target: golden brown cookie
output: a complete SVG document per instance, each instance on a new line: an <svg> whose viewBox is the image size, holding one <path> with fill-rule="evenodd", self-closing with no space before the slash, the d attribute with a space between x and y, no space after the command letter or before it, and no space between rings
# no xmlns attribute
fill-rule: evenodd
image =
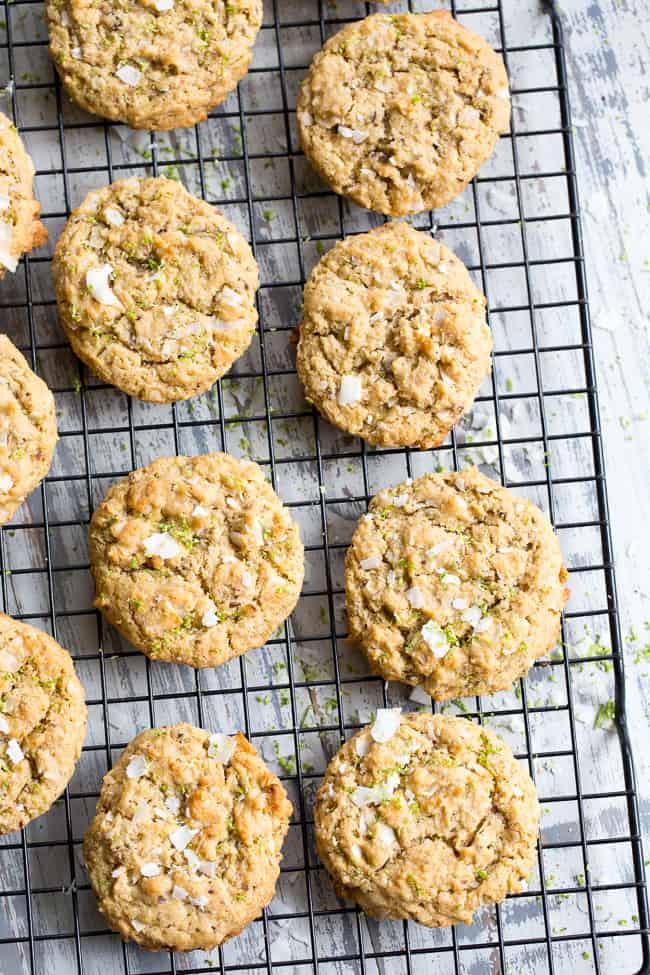
<svg viewBox="0 0 650 975"><path fill-rule="evenodd" d="M136 397L153 402L168 402L186 399L209 388L250 345L257 319L255 295L259 280L258 268L247 241L217 209L189 194L179 182L161 177L144 179L130 178L90 193L68 221L55 249L53 270L60 321L76 354L105 381Z"/></svg>
<svg viewBox="0 0 650 975"><path fill-rule="evenodd" d="M0 524L7 522L27 496L41 481L48 472L57 441L57 430L54 399L48 387L30 368L22 355L6 335L0 334Z"/></svg>
<svg viewBox="0 0 650 975"><path fill-rule="evenodd" d="M380 710L373 726L350 739L330 762L315 805L315 833L318 852L333 881L338 896L356 901L370 917L411 919L429 927L444 927L460 922L471 923L473 912L483 905L502 901L507 894L520 891L534 866L540 811L534 784L506 744L493 733L466 720L449 716L425 714L399 714L399 709Z"/></svg>
<svg viewBox="0 0 650 975"><path fill-rule="evenodd" d="M84 839L84 855L92 887L111 928L148 949L209 950L237 934L258 915L273 896L291 809L284 789L242 734L231 737L207 732L186 723L142 732L128 745L117 764L104 778L96 813Z"/></svg>
<svg viewBox="0 0 650 975"><path fill-rule="evenodd" d="M89 112L138 128L162 130L191 125L206 118L208 111L222 102L248 70L254 42L262 21L262 0L239 0L234 4L204 0L90 0L47 0L46 7L52 58L70 97Z"/></svg>
<svg viewBox="0 0 650 975"><path fill-rule="evenodd" d="M346 557L345 584L350 636L363 648L374 670L387 679L421 685L436 701L508 689L514 680L526 674L534 662L551 648L558 637L561 611L568 595L564 585L567 575L558 541L546 516L536 506L481 474L475 467L459 473L429 474L380 492L370 503L368 514L360 519Z"/></svg>
<svg viewBox="0 0 650 975"><path fill-rule="evenodd" d="M38 219L42 206L34 199L33 190L34 164L26 151L15 126L4 114L0 113L0 280L7 270L14 273L21 255L43 245L48 239L47 229Z"/></svg>
<svg viewBox="0 0 650 975"><path fill-rule="evenodd" d="M124 636L150 657L200 667L215 666L263 644L295 608L303 580L303 550L297 526L256 464L219 453L198 456L162 458L114 485L94 514L90 526L90 560L96 586L95 604Z"/></svg>
<svg viewBox="0 0 650 975"><path fill-rule="evenodd" d="M299 330L297 368L307 396L331 423L378 446L432 448L441 443L457 420L468 409L490 367L491 335L485 320L485 299L472 281L463 263L441 243L401 222L394 222L338 242L316 265L305 287L303 320Z"/></svg>
<svg viewBox="0 0 650 975"><path fill-rule="evenodd" d="M70 654L44 632L0 613L0 835L20 828L47 811L63 791L71 778L80 754L85 734L87 711L82 687L76 675Z"/></svg>
<svg viewBox="0 0 650 975"><path fill-rule="evenodd" d="M346 26L328 40L314 59L300 92L297 105L297 121L302 148L319 175L336 191L363 206L388 215L397 216L442 206L460 193L492 153L500 133L508 130L510 111L507 75L502 60L484 39L457 22L446 10L428 13L376 14Z"/></svg>

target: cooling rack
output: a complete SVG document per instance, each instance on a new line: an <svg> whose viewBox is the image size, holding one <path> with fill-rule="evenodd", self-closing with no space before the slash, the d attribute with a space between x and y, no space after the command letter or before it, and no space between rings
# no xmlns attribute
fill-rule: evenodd
<svg viewBox="0 0 650 975"><path fill-rule="evenodd" d="M165 174L222 208L251 240L261 269L260 326L250 350L209 394L170 408L131 401L81 368L57 326L47 249L27 258L0 286L2 325L55 392L61 438L50 476L0 535L0 592L6 612L51 631L73 654L89 703L89 730L81 761L65 795L46 816L0 841L0 972L4 975L106 975L221 971L399 975L422 972L481 973L649 972L648 915L633 768L625 722L623 670L561 25L554 9L532 0L469 0L451 4L452 13L504 51L515 104L511 128L478 178L454 204L413 222L440 235L464 260L487 295L495 345L493 373L470 412L443 446L432 452L374 450L326 425L303 399L294 370L289 334L300 318L301 285L318 257L341 236L374 225L380 219L333 196L313 175L298 149L294 110L297 87L313 54L332 31L370 11L356 0L268 0L251 71L235 93L197 128L154 136L103 123L79 111L61 92L48 57L42 5L31 0L15 0L0 27L0 78L7 81L2 110L12 113L38 168L36 186L53 243L70 211L90 189L129 174ZM526 891L478 914L473 926L434 931L401 922L375 923L336 899L312 849L311 811L316 786L331 753L382 704L429 707L416 693L370 676L362 658L345 640L341 562L356 521L378 488L438 467L461 468L471 462L543 506L556 526L570 570L571 595L559 645L508 693L453 702L444 709L487 723L507 740L535 778L544 810L537 866ZM104 774L128 739L144 728L180 720L230 732L241 727L285 782L295 808L276 896L263 918L214 953L148 954L108 933L89 889L80 846ZM258 460L300 524L308 561L304 594L291 620L261 649L217 669L200 672L149 661L133 650L93 612L86 544L88 517L112 481L158 456L217 449Z"/></svg>

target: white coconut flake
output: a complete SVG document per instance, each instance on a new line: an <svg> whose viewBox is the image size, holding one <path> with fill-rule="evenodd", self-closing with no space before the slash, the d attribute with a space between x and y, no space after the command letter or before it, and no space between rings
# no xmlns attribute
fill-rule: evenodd
<svg viewBox="0 0 650 975"><path fill-rule="evenodd" d="M361 835L366 835L370 826L372 826L376 821L377 817L374 811L366 808L360 813L359 822L359 828Z"/></svg>
<svg viewBox="0 0 650 975"><path fill-rule="evenodd" d="M212 877L216 876L216 863L212 861L206 860L200 860L197 865L199 872L207 876Z"/></svg>
<svg viewBox="0 0 650 975"><path fill-rule="evenodd" d="M132 918L130 922L135 931L140 932L145 931L146 925L136 919Z"/></svg>
<svg viewBox="0 0 650 975"><path fill-rule="evenodd" d="M467 599L459 597L452 600L452 607L457 610L463 610L467 608L469 604Z"/></svg>
<svg viewBox="0 0 650 975"><path fill-rule="evenodd" d="M217 625L219 621L219 618L214 608L210 608L203 614L201 621L203 626L207 628L211 628Z"/></svg>
<svg viewBox="0 0 650 975"><path fill-rule="evenodd" d="M488 616L484 616L476 625L475 628L475 632L480 633L490 629L493 624L492 618Z"/></svg>
<svg viewBox="0 0 650 975"><path fill-rule="evenodd" d="M360 566L362 570L367 571L381 568L382 563L382 559L376 556L372 556L367 558L360 560Z"/></svg>
<svg viewBox="0 0 650 975"><path fill-rule="evenodd" d="M368 752L371 746L371 742L367 735L361 734L355 740L355 749L357 756L363 758Z"/></svg>
<svg viewBox="0 0 650 975"><path fill-rule="evenodd" d="M424 601L421 590L417 587L412 587L406 591L406 597L412 607L416 609L422 608Z"/></svg>
<svg viewBox="0 0 650 975"><path fill-rule="evenodd" d="M460 585L461 579L456 575L442 570L440 574L440 580L443 585L447 586L456 585Z"/></svg>
<svg viewBox="0 0 650 975"><path fill-rule="evenodd" d="M130 87L134 87L139 83L141 76L141 71L130 65L123 65L117 69L116 74L119 80Z"/></svg>
<svg viewBox="0 0 650 975"><path fill-rule="evenodd" d="M91 269L86 272L86 284L95 299L100 303L111 307L122 308L122 304L114 293L109 284L110 277L113 272L113 267L109 264L104 264L96 268Z"/></svg>
<svg viewBox="0 0 650 975"><path fill-rule="evenodd" d="M0 192L0 211L4 211L9 208L10 204L10 199L8 195Z"/></svg>
<svg viewBox="0 0 650 975"><path fill-rule="evenodd" d="M357 843L351 845L351 853L353 858L358 860L362 859L362 849Z"/></svg>
<svg viewBox="0 0 650 975"><path fill-rule="evenodd" d="M337 130L342 137L352 140L356 144L361 144L367 137L367 133L360 130L355 129L342 125L338 125Z"/></svg>
<svg viewBox="0 0 650 975"><path fill-rule="evenodd" d="M104 211L104 217L108 223L114 226L122 226L126 220L120 211L113 207L106 207Z"/></svg>
<svg viewBox="0 0 650 975"><path fill-rule="evenodd" d="M338 401L339 405L349 405L360 401L362 397L362 385L360 377L350 374L342 376L341 382L338 395Z"/></svg>
<svg viewBox="0 0 650 975"><path fill-rule="evenodd" d="M152 878L160 875L161 871L161 867L159 863L155 862L147 862L142 865L140 873L143 877Z"/></svg>
<svg viewBox="0 0 650 975"><path fill-rule="evenodd" d="M300 118L301 123L305 127L310 127L313 123L313 119L312 115L308 112L302 112Z"/></svg>
<svg viewBox="0 0 650 975"><path fill-rule="evenodd" d="M144 540L144 546L145 554L149 557L156 556L164 560L176 557L181 554L183 550L181 545L168 533L163 532L153 534Z"/></svg>
<svg viewBox="0 0 650 975"><path fill-rule="evenodd" d="M369 805L377 805L389 800L393 797L395 791L399 784L400 779L398 773L391 773L385 782L371 787L358 786L351 795L352 802L359 807L363 807Z"/></svg>
<svg viewBox="0 0 650 975"><path fill-rule="evenodd" d="M391 740L397 732L400 724L401 708L377 709L377 714L376 719L370 730L371 737L378 743L385 743Z"/></svg>
<svg viewBox="0 0 650 975"><path fill-rule="evenodd" d="M114 869L113 869L111 873L111 878L116 878L120 876L124 873L124 867L118 867Z"/></svg>
<svg viewBox="0 0 650 975"><path fill-rule="evenodd" d="M392 502L395 507L400 508L404 507L408 501L408 494L402 494L400 495L396 495L392 498Z"/></svg>
<svg viewBox="0 0 650 975"><path fill-rule="evenodd" d="M187 890L179 885L174 885L172 891L172 898L179 900L185 900L189 896Z"/></svg>
<svg viewBox="0 0 650 975"><path fill-rule="evenodd" d="M183 850L183 855L190 869L197 870L199 866L200 862L199 858L193 850L189 849Z"/></svg>
<svg viewBox="0 0 650 975"><path fill-rule="evenodd" d="M235 738L226 735L222 733L215 733L209 736L208 755L224 765L229 763L237 748L237 742Z"/></svg>
<svg viewBox="0 0 650 975"><path fill-rule="evenodd" d="M0 714L0 733L7 734L9 733L10 727L5 717Z"/></svg>
<svg viewBox="0 0 650 975"><path fill-rule="evenodd" d="M421 631L422 638L427 644L437 659L441 659L447 654L449 647L446 635L431 619L423 627Z"/></svg>
<svg viewBox="0 0 650 975"><path fill-rule="evenodd" d="M457 477L454 483L457 490L461 491L465 491L465 480L461 477Z"/></svg>
<svg viewBox="0 0 650 975"><path fill-rule="evenodd" d="M461 618L464 621L474 628L476 628L480 621L482 616L481 609L477 606L471 606L462 613Z"/></svg>
<svg viewBox="0 0 650 975"><path fill-rule="evenodd" d="M437 555L446 550L452 543L448 540L443 540L435 545L428 549L427 554L430 557Z"/></svg>
<svg viewBox="0 0 650 975"><path fill-rule="evenodd" d="M193 838L199 831L198 829L192 829L186 826L182 826L168 834L170 841L175 848L180 851L184 851Z"/></svg>
<svg viewBox="0 0 650 975"><path fill-rule="evenodd" d="M82 52L80 46L76 46L71 49L71 54L74 59L78 60L82 60Z"/></svg>
<svg viewBox="0 0 650 975"><path fill-rule="evenodd" d="M192 897L189 897L189 902L194 906L200 909L204 909L209 903L209 899L207 895L202 895L196 898Z"/></svg>
<svg viewBox="0 0 650 975"><path fill-rule="evenodd" d="M222 301L231 306L240 306L243 302L243 297L233 289L227 286L224 286L219 296Z"/></svg>
<svg viewBox="0 0 650 975"><path fill-rule="evenodd" d="M126 776L130 779L137 779L146 774L148 770L148 764L144 756L140 754L135 754L130 760L126 769Z"/></svg>
<svg viewBox="0 0 650 975"><path fill-rule="evenodd" d="M133 815L132 820L133 823L137 824L149 818L149 808L146 802L142 802L136 809Z"/></svg>
<svg viewBox="0 0 650 975"><path fill-rule="evenodd" d="M458 120L461 124L474 125L480 120L480 112L476 109L470 106L468 106L461 111L459 115Z"/></svg>
<svg viewBox="0 0 650 975"><path fill-rule="evenodd" d="M165 805L168 810L174 814L178 813L180 809L180 799L175 796L171 796L165 799Z"/></svg>
<svg viewBox="0 0 650 975"><path fill-rule="evenodd" d="M8 741L6 752L13 765L19 764L24 758L24 754L18 742L14 737Z"/></svg>
<svg viewBox="0 0 650 975"><path fill-rule="evenodd" d="M375 831L375 835L382 844L386 846L391 846L397 842L397 837L394 829L383 822L379 821L377 824Z"/></svg>
<svg viewBox="0 0 650 975"><path fill-rule="evenodd" d="M16 270L18 263L18 259L12 255L10 250L12 234L12 225L0 220L0 264L12 272Z"/></svg>
<svg viewBox="0 0 650 975"><path fill-rule="evenodd" d="M192 517L205 517L209 515L208 509L201 505L197 504L192 511Z"/></svg>
<svg viewBox="0 0 650 975"><path fill-rule="evenodd" d="M167 306L162 306L162 311L164 316L168 318L174 314L175 310L175 305L169 305Z"/></svg>
<svg viewBox="0 0 650 975"><path fill-rule="evenodd" d="M14 482L11 476L5 473L6 474L0 474L0 492L4 493L8 493L12 488L14 486Z"/></svg>
<svg viewBox="0 0 650 975"><path fill-rule="evenodd" d="M170 10L174 7L174 0L154 0L154 4L158 12L166 12Z"/></svg>

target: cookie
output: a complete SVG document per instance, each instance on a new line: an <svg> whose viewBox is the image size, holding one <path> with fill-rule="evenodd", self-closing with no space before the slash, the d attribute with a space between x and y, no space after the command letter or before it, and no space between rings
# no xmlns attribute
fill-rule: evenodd
<svg viewBox="0 0 650 975"><path fill-rule="evenodd" d="M34 165L24 146L15 126L4 114L0 113L0 280L8 270L14 273L21 255L45 244L48 238L47 230L38 218L42 206L34 199L33 190Z"/></svg>
<svg viewBox="0 0 650 975"><path fill-rule="evenodd" d="M7 522L31 491L38 485L48 472L57 441L57 430L54 399L48 387L30 368L22 355L6 335L0 334L0 524Z"/></svg>
<svg viewBox="0 0 650 975"><path fill-rule="evenodd" d="M251 649L262 646L296 606L303 579L304 559L298 528L256 464L219 453L160 459L115 484L95 512L90 525L90 559L96 587L95 604L123 635L150 657L199 667L216 666Z"/></svg>
<svg viewBox="0 0 650 975"><path fill-rule="evenodd" d="M223 101L247 72L255 39L262 22L262 0L237 0L236 4L214 3L208 0L102 0L97 4L84 0L46 0L50 53L69 96L88 112L141 129L164 130L191 125L206 118L209 111Z"/></svg>
<svg viewBox="0 0 650 975"><path fill-rule="evenodd" d="M485 298L473 283L463 263L441 243L401 222L394 222L339 242L316 265L304 290L304 318L299 330L297 365L307 396L331 423L378 446L431 448L441 443L453 425L469 407L490 367L491 335L485 320Z"/></svg>
<svg viewBox="0 0 650 975"><path fill-rule="evenodd" d="M82 687L77 677L70 654L45 632L0 613L0 834L8 833L21 828L48 810L68 784L80 754L85 734L87 711Z"/></svg>
<svg viewBox="0 0 650 975"><path fill-rule="evenodd" d="M189 194L179 182L162 177L142 179L130 178L90 193L68 221L55 249L53 271L60 321L75 352L101 379L138 398L159 403L186 399L211 387L249 346L257 320L255 294L259 280L258 268L247 241L217 209Z"/></svg>
<svg viewBox="0 0 650 975"><path fill-rule="evenodd" d="M508 82L503 61L485 40L456 21L444 10L424 14L375 14L346 26L328 40L313 61L298 96L297 121L302 149L318 173L335 192L347 196L359 205L395 217L442 206L461 193L493 151L500 134L508 130L510 114Z"/></svg>
<svg viewBox="0 0 650 975"><path fill-rule="evenodd" d="M361 645L375 671L387 679L419 685L437 701L505 690L554 645L559 633L560 615L568 594L564 584L567 577L559 544L547 517L535 506L480 473L472 467L460 473L429 474L380 492L370 503L368 514L360 519L345 559L345 587L350 637Z"/></svg>
<svg viewBox="0 0 650 975"><path fill-rule="evenodd" d="M346 742L329 764L315 805L315 834L318 851L339 897L356 901L368 915L378 918L409 919L430 927L445 927L462 921L469 924L479 906L501 902L508 893L518 892L534 867L540 811L533 782L505 742L486 729L461 718L428 714L403 714L397 709L379 709L375 723Z"/></svg>
<svg viewBox="0 0 650 975"><path fill-rule="evenodd" d="M85 862L98 905L113 930L148 949L209 950L242 931L271 900L279 872L282 846L292 809L283 787L242 734L232 737L207 732L186 723L142 732L128 745L114 768L104 777L95 817L84 838Z"/></svg>

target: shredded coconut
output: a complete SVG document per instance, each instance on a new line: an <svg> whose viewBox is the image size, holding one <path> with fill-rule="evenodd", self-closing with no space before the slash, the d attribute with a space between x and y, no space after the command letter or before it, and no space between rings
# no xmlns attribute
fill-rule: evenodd
<svg viewBox="0 0 650 975"><path fill-rule="evenodd" d="M406 591L406 597L412 607L418 609L422 607L424 603L422 592L418 587L412 587Z"/></svg>
<svg viewBox="0 0 650 975"><path fill-rule="evenodd" d="M360 130L355 129L342 125L338 125L337 130L341 136L347 139L351 139L356 144L361 144L367 137L367 133Z"/></svg>
<svg viewBox="0 0 650 975"><path fill-rule="evenodd" d="M215 733L209 736L208 755L224 765L229 763L237 748L237 742L235 738L227 736L222 733Z"/></svg>
<svg viewBox="0 0 650 975"><path fill-rule="evenodd" d="M168 533L163 532L159 533L155 533L144 540L144 546L145 554L149 557L156 556L164 560L176 557L182 553L182 546Z"/></svg>
<svg viewBox="0 0 650 975"><path fill-rule="evenodd" d="M193 838L199 831L198 829L192 829L186 826L182 826L168 834L169 838L173 846L180 851L184 851Z"/></svg>
<svg viewBox="0 0 650 975"><path fill-rule="evenodd" d="M382 564L382 558L375 556L373 556L360 560L360 567L365 571L367 571L380 568Z"/></svg>
<svg viewBox="0 0 650 975"><path fill-rule="evenodd" d="M430 648L436 658L440 659L446 655L449 649L447 638L444 632L430 619L423 627L421 631L422 638Z"/></svg>
<svg viewBox="0 0 650 975"><path fill-rule="evenodd" d="M392 739L399 729L401 712L401 708L392 708L390 709L378 709L376 719L370 730L371 737L378 743L385 743Z"/></svg>
<svg viewBox="0 0 650 975"><path fill-rule="evenodd" d="M342 376L338 397L338 401L339 405L349 405L360 401L362 397L362 383L360 377L348 374Z"/></svg>
<svg viewBox="0 0 650 975"><path fill-rule="evenodd" d="M13 738L8 741L6 752L13 765L16 765L24 759L24 754L21 747L16 739Z"/></svg>
<svg viewBox="0 0 650 975"><path fill-rule="evenodd" d="M131 87L135 86L139 83L141 76L141 72L132 66L128 65L123 65L117 69L116 76L125 84Z"/></svg>
<svg viewBox="0 0 650 975"><path fill-rule="evenodd" d="M91 269L86 272L86 284L92 295L99 303L109 306L119 308L123 307L121 303L108 283L113 271L111 264L104 264L96 268Z"/></svg>
<svg viewBox="0 0 650 975"><path fill-rule="evenodd" d="M0 492L4 493L8 493L14 485L14 482L11 476L7 474L0 474Z"/></svg>
<svg viewBox="0 0 650 975"><path fill-rule="evenodd" d="M126 768L126 776L130 779L137 779L144 775L148 770L148 764L144 756L140 754L135 754L130 760Z"/></svg>

